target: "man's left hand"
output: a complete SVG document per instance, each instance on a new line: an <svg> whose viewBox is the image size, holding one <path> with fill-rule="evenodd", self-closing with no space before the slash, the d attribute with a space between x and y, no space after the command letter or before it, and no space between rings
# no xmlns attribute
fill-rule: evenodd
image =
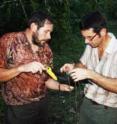
<svg viewBox="0 0 117 124"><path fill-rule="evenodd" d="M77 69L72 69L74 70L70 71L70 75L75 82L82 80L87 79L89 78L90 70L79 68L75 68Z"/></svg>
<svg viewBox="0 0 117 124"><path fill-rule="evenodd" d="M68 92L73 90L74 88L75 87L65 84L58 84L60 85L60 89L58 90L63 91L68 91Z"/></svg>

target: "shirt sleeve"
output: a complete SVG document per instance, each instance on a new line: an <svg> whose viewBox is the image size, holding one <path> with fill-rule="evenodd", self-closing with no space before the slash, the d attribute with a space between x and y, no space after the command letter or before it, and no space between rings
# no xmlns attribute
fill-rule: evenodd
<svg viewBox="0 0 117 124"><path fill-rule="evenodd" d="M1 37L0 40L0 68L6 68L6 63L7 65L6 58L6 53L7 43L7 39L8 39L6 35L5 35Z"/></svg>
<svg viewBox="0 0 117 124"><path fill-rule="evenodd" d="M17 37L17 33L10 33L3 35L0 39L0 67L3 68L9 68L17 66L16 63L16 61L19 61L20 64L19 58L20 60L21 58L21 54L20 50L23 49L23 45L21 45L21 43L20 38ZM23 52L22 55L23 57Z"/></svg>
<svg viewBox="0 0 117 124"><path fill-rule="evenodd" d="M16 67L16 66L30 62L31 62L32 58L31 60L31 55L29 53L31 52L29 51L30 49L28 45L26 45L25 41L25 37L24 39L22 34L22 38L21 36L17 36L13 39L15 40L9 44L7 48L7 62L9 67Z"/></svg>
<svg viewBox="0 0 117 124"><path fill-rule="evenodd" d="M3 56L5 56L3 52L3 50L0 46L0 68L5 67L5 57Z"/></svg>

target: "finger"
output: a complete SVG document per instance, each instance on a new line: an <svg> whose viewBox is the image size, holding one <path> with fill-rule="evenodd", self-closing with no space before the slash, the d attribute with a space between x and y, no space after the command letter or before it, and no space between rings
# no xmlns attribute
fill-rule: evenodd
<svg viewBox="0 0 117 124"><path fill-rule="evenodd" d="M69 67L67 66L65 66L64 70L65 72L69 72Z"/></svg>
<svg viewBox="0 0 117 124"><path fill-rule="evenodd" d="M40 63L35 61L36 62L33 62L34 65L43 69L44 70L45 69L44 65Z"/></svg>
<svg viewBox="0 0 117 124"><path fill-rule="evenodd" d="M77 78L79 76L77 74L73 73L69 76L72 78Z"/></svg>
<svg viewBox="0 0 117 124"><path fill-rule="evenodd" d="M75 88L73 86L65 85L64 87L64 91L71 91Z"/></svg>
<svg viewBox="0 0 117 124"><path fill-rule="evenodd" d="M74 89L74 87L73 86L69 86L70 91Z"/></svg>
<svg viewBox="0 0 117 124"><path fill-rule="evenodd" d="M42 68L38 68L40 69L38 70L41 75L42 73Z"/></svg>
<svg viewBox="0 0 117 124"><path fill-rule="evenodd" d="M63 72L63 68L60 68L60 72Z"/></svg>
<svg viewBox="0 0 117 124"><path fill-rule="evenodd" d="M68 87L66 87L65 86L64 91L70 91L72 90Z"/></svg>
<svg viewBox="0 0 117 124"><path fill-rule="evenodd" d="M42 70L40 69L38 70L40 74L42 74Z"/></svg>
<svg viewBox="0 0 117 124"><path fill-rule="evenodd" d="M70 76L71 75L77 72L74 70L70 71L69 72Z"/></svg>
<svg viewBox="0 0 117 124"><path fill-rule="evenodd" d="M33 70L31 71L33 74L37 72L38 71Z"/></svg>
<svg viewBox="0 0 117 124"><path fill-rule="evenodd" d="M73 80L76 82L78 82L80 80L77 78Z"/></svg>
<svg viewBox="0 0 117 124"><path fill-rule="evenodd" d="M71 77L76 76L76 73L74 72L72 73L70 73L70 75Z"/></svg>
<svg viewBox="0 0 117 124"><path fill-rule="evenodd" d="M38 63L38 66L43 70L45 70L46 69L44 65L40 63Z"/></svg>
<svg viewBox="0 0 117 124"><path fill-rule="evenodd" d="M60 71L62 72L66 72L67 70L65 66L61 68Z"/></svg>

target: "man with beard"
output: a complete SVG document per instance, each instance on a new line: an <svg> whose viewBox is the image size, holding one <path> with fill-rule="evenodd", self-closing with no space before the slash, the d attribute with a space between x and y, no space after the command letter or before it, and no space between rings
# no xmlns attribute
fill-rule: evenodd
<svg viewBox="0 0 117 124"><path fill-rule="evenodd" d="M47 42L51 39L51 33L53 30L53 24L52 20L49 16L42 12L35 12L29 20L28 22L28 26L26 30L21 32L15 32L6 34L0 38L0 78L2 91L2 95L6 104L5 121L6 124L47 124L47 108L46 89L49 88L57 90L66 91L70 91L74 88L64 84L60 84L56 81L50 78L49 77L46 72L46 66L52 66L52 53Z"/></svg>
<svg viewBox="0 0 117 124"><path fill-rule="evenodd" d="M75 82L79 82L81 80L88 79L89 83L86 83L84 90L84 94L85 96L82 104L80 108L80 119L79 124L117 124L117 40L113 33L108 32L108 28L107 27L105 18L102 16L100 12L96 11L88 14L81 19L80 23L80 27L81 35L82 35L84 39L86 44L86 48L83 54L80 59L80 63L66 64L61 68L61 71L68 72L69 72L71 76Z"/></svg>

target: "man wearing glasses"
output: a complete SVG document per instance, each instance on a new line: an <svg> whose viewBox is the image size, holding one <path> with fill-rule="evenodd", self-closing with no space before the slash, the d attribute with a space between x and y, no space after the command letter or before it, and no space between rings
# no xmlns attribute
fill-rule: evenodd
<svg viewBox="0 0 117 124"><path fill-rule="evenodd" d="M77 82L80 80L88 79L89 83L85 85L84 92L85 96L80 110L80 117L79 124L117 124L117 40L115 36L111 33L109 33L106 24L106 22L103 16L98 12L93 12L83 17L80 23L80 30L86 44L86 48L83 54L80 59L80 63L66 64L62 67L61 66L61 71L64 72L69 72L74 81Z"/></svg>

